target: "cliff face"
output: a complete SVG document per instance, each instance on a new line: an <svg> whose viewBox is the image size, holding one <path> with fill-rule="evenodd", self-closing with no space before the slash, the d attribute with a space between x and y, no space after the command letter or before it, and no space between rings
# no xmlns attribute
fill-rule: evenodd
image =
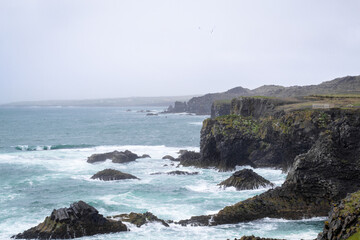
<svg viewBox="0 0 360 240"><path fill-rule="evenodd" d="M343 240L341 239L355 240L360 239L360 191L348 195L348 196L340 202L333 205L329 214L329 217L325 224L323 232L319 234L317 240Z"/></svg>
<svg viewBox="0 0 360 240"><path fill-rule="evenodd" d="M213 166L223 170L231 170L237 165L249 165L257 167L274 167L286 170L291 166L296 156L300 154L308 151L318 138L321 132L325 131L329 126L328 124L341 116L341 111L337 110L329 110L325 111L313 110L301 110L288 113L281 112L277 112L273 115L260 117L261 114L267 115L267 111L253 111L258 114L258 119L251 116L246 116L232 115L222 116L215 119L206 119L203 124L200 143L201 159L198 166ZM247 109L245 115L251 115L252 112ZM240 112L244 112L243 108ZM271 113L272 108L269 108Z"/></svg>
<svg viewBox="0 0 360 240"><path fill-rule="evenodd" d="M334 109L326 112L322 111L300 111L284 115L278 120L271 120L273 125L269 128L278 133L279 141L283 147L277 152L278 156L285 154L290 157L290 152L285 145L286 141L280 139L287 136L288 140L295 139L295 143L302 138L295 137L302 134L312 143L301 149L305 152L297 155L293 160L286 180L282 186L268 191L262 194L225 208L212 216L204 216L200 219L212 219L211 225L235 223L254 220L266 217L292 219L301 219L305 217L326 216L332 203L344 198L349 193L354 192L360 189L360 111ZM255 144L259 141L265 141L268 129L264 127L255 127L249 124L250 131L242 130L244 135L248 134L249 143ZM221 136L227 136L234 127L227 129ZM247 147L252 145L243 144L244 149L242 153L247 152ZM189 220L190 224L198 220L199 216ZM277 144L277 138L271 139ZM218 131L215 127L211 127L214 131ZM223 159L219 166L227 160ZM244 159L252 161L250 157ZM283 161L289 160L283 157ZM206 123L205 129L209 128ZM209 121L220 121L218 119ZM295 125L299 126L292 129ZM241 135L232 135L239 137Z"/></svg>

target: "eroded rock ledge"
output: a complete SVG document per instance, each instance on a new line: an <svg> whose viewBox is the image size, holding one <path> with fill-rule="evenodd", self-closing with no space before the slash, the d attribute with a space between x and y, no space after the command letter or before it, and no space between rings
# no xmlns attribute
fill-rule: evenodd
<svg viewBox="0 0 360 240"><path fill-rule="evenodd" d="M135 176L127 173L124 173L120 171L112 169L105 169L103 170L98 172L91 177L91 179L97 179L105 181L123 180L126 179L140 179Z"/></svg>

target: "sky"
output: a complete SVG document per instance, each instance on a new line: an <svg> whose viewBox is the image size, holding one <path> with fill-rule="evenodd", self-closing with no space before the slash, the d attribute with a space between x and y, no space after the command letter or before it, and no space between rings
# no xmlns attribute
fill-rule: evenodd
<svg viewBox="0 0 360 240"><path fill-rule="evenodd" d="M288 86L316 84L339 77L350 75L360 75L360 0L354 0L245 0L96 0L0 0L0 103L19 101L110 98L141 96L176 96L220 92L239 86L251 89L267 84Z"/></svg>

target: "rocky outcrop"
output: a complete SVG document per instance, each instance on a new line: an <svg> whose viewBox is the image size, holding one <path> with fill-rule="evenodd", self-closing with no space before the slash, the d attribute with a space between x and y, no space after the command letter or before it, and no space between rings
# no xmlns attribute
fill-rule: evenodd
<svg viewBox="0 0 360 240"><path fill-rule="evenodd" d="M350 194L349 194L349 195L338 203L334 204L333 205L330 211L328 220L324 222L325 224L323 232L318 235L317 240L340 240L344 239L355 240L360 239L360 191Z"/></svg>
<svg viewBox="0 0 360 240"><path fill-rule="evenodd" d="M154 215L150 212L140 213L136 213L132 212L129 214L122 214L111 217L114 219L118 219L124 222L128 222L133 224L139 227L148 223L158 222L165 226L165 227L169 227L169 224L163 220Z"/></svg>
<svg viewBox="0 0 360 240"><path fill-rule="evenodd" d="M106 153L98 154L94 154L89 157L88 156L87 162L90 163L100 162L104 161L108 159L112 160L113 163L125 163L129 162L134 161L138 158L141 158L136 154L135 154L128 150L126 150L123 152L115 151Z"/></svg>
<svg viewBox="0 0 360 240"><path fill-rule="evenodd" d="M100 171L91 177L91 179L97 179L105 181L123 180L126 179L140 179L128 173L124 173L120 171L112 169L106 169L101 171Z"/></svg>
<svg viewBox="0 0 360 240"><path fill-rule="evenodd" d="M235 223L254 220L266 217L275 218L298 219L321 216L326 216L330 208L332 202L336 202L343 198L349 193L354 192L360 189L360 142L358 138L360 135L360 111L350 110L333 110L333 112L309 112L305 115L315 124L323 124L318 126L321 131L317 137L315 142L306 153L299 154L296 158L283 185L259 195L231 206L226 207L213 216L209 216L211 225ZM321 121L314 116L322 116ZM328 114L329 120L326 116L322 114Z"/></svg>
<svg viewBox="0 0 360 240"><path fill-rule="evenodd" d="M167 159L173 161L175 160L175 158L169 155L165 155L165 156L161 158L163 159Z"/></svg>
<svg viewBox="0 0 360 240"><path fill-rule="evenodd" d="M193 151L182 150L180 151L180 155L176 160L176 161L180 161L180 164L186 166L196 165L200 160L201 155L200 154L200 153Z"/></svg>
<svg viewBox="0 0 360 240"><path fill-rule="evenodd" d="M203 167L215 167L223 171L233 170L236 166L249 165L255 167L271 167L280 168L286 171L291 167L297 155L307 152L320 136L320 133L325 131L329 128L329 124L342 117L342 110L331 109L324 111L309 109L311 110L297 110L273 116L264 117L257 119L251 116L228 115L219 117L215 119L208 119L204 120L201 132L200 149L201 157L199 161L193 163L194 166Z"/></svg>
<svg viewBox="0 0 360 240"><path fill-rule="evenodd" d="M190 172L182 171L176 170L178 171L165 172L167 173L159 172L149 174L151 175L159 175L163 174L172 175L197 175L200 173L196 172Z"/></svg>
<svg viewBox="0 0 360 240"><path fill-rule="evenodd" d="M104 218L95 208L81 201L71 204L69 208L61 208L53 211L50 216L45 218L45 221L41 223L37 226L23 232L13 237L17 239L67 239L76 238L84 236L91 236L97 234L113 233L128 230L126 226L121 221L117 221Z"/></svg>
<svg viewBox="0 0 360 240"><path fill-rule="evenodd" d="M237 191L238 190L248 190L268 187L272 187L275 185L270 182L250 169L242 169L244 170L237 171L230 177L219 184L217 184L223 187L223 188L230 187L235 187Z"/></svg>

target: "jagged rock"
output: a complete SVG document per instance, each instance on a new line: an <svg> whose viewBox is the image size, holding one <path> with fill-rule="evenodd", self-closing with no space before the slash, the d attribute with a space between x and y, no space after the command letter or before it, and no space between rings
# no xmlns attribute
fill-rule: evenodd
<svg viewBox="0 0 360 240"><path fill-rule="evenodd" d="M350 194L349 194L349 195L338 203L334 204L331 209L329 214L329 218L325 222L323 232L318 235L317 240L335 240L350 239L351 236L353 240L360 239L360 191Z"/></svg>
<svg viewBox="0 0 360 240"><path fill-rule="evenodd" d="M318 138L308 152L297 156L283 185L254 197L224 208L216 214L208 217L212 217L211 225L228 224L255 220L267 217L273 218L296 219L324 216L326 216L330 208L332 202L336 202L343 198L349 193L354 192L360 189L360 143L359 139L360 133L360 111L356 110L334 110L331 114L331 119ZM310 111L307 116L312 116ZM320 114L325 112L319 111Z"/></svg>
<svg viewBox="0 0 360 240"><path fill-rule="evenodd" d="M50 216L45 218L45 221L41 223L37 226L29 229L17 235L13 236L13 238L20 239L65 239L76 238L84 236L91 236L97 234L113 233L128 230L126 226L120 221L109 220L105 218L93 207L81 201L71 204L69 208L54 209Z"/></svg>
<svg viewBox="0 0 360 240"><path fill-rule="evenodd" d="M165 155L165 156L161 158L163 159L167 159L173 161L175 160L175 158L169 155Z"/></svg>
<svg viewBox="0 0 360 240"><path fill-rule="evenodd" d="M201 216L194 216L189 219L186 220L182 220L178 222L175 223L180 225L185 226L189 225L192 226L206 226L210 224L211 216L209 215L203 215Z"/></svg>
<svg viewBox="0 0 360 240"><path fill-rule="evenodd" d="M230 177L219 184L218 185L225 187L223 188L230 187L235 187L237 191L238 190L242 190L257 189L263 187L272 187L275 185L270 182L250 169L242 169L244 170L237 171Z"/></svg>
<svg viewBox="0 0 360 240"><path fill-rule="evenodd" d="M145 224L155 222L159 222L165 226L165 227L169 227L168 223L154 215L150 212L140 213L136 213L132 212L129 214L122 214L111 217L119 219L124 222L128 222L134 224L138 227L140 227Z"/></svg>
<svg viewBox="0 0 360 240"><path fill-rule="evenodd" d="M176 159L178 162L179 160L181 165L186 166L196 165L197 162L200 161L201 156L200 153L193 151L182 150L179 157Z"/></svg>
<svg viewBox="0 0 360 240"><path fill-rule="evenodd" d="M128 179L139 179L137 177L127 173L124 173L120 171L112 169L107 169L100 171L91 177L91 179L97 179L105 181L121 180Z"/></svg>
<svg viewBox="0 0 360 240"><path fill-rule="evenodd" d="M198 172L192 172L180 171L176 170L178 171L165 172L167 173L159 172L149 174L151 175L159 175L163 174L172 175L198 175Z"/></svg>
<svg viewBox="0 0 360 240"><path fill-rule="evenodd" d="M94 154L89 157L88 157L87 161L88 163L92 163L104 161L108 159L112 160L113 163L124 163L134 161L140 157L136 154L135 154L128 150L127 150L123 152L115 151L106 153L98 154Z"/></svg>

